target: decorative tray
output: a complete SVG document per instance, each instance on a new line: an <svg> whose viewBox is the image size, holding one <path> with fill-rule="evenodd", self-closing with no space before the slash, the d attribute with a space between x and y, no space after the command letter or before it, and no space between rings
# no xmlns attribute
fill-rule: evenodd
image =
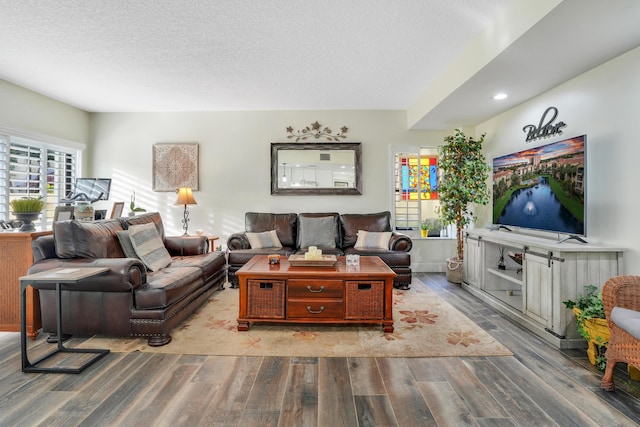
<svg viewBox="0 0 640 427"><path fill-rule="evenodd" d="M322 255L322 259L305 259L304 254L295 254L289 256L288 261L293 266L333 266L337 261L337 257L334 255Z"/></svg>

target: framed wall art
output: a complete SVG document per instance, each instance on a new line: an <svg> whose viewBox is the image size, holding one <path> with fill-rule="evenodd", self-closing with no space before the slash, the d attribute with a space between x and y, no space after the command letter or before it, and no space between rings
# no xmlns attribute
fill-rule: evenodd
<svg viewBox="0 0 640 427"><path fill-rule="evenodd" d="M198 143L157 143L153 145L153 172L152 170L153 191L162 192L175 192L177 188L188 187L195 191L199 189L198 168L199 162Z"/></svg>

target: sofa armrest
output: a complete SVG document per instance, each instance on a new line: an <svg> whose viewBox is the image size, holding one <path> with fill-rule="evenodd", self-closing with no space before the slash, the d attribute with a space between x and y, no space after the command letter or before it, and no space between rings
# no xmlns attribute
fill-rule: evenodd
<svg viewBox="0 0 640 427"><path fill-rule="evenodd" d="M207 253L209 248L209 239L205 236L166 236L164 242L165 246L171 256L186 256L199 255Z"/></svg>
<svg viewBox="0 0 640 427"><path fill-rule="evenodd" d="M28 270L28 274L36 273L57 268L107 267L110 270L105 274L88 278L73 285L74 290L102 292L129 292L135 290L147 281L146 269L143 263L139 259L133 258L72 258L68 259L54 258L38 261L31 266ZM55 289L55 283L38 285L38 289Z"/></svg>
<svg viewBox="0 0 640 427"><path fill-rule="evenodd" d="M32 250L34 262L46 259L53 258L57 258L55 250L55 246L54 239L53 235L46 235L38 237L31 242Z"/></svg>
<svg viewBox="0 0 640 427"><path fill-rule="evenodd" d="M412 239L408 235L401 233L396 232L392 232L392 235L389 242L389 250L408 252L412 249Z"/></svg>
<svg viewBox="0 0 640 427"><path fill-rule="evenodd" d="M232 234L228 237L227 244L228 250L232 250L251 249L251 246L246 236L245 232L236 233Z"/></svg>

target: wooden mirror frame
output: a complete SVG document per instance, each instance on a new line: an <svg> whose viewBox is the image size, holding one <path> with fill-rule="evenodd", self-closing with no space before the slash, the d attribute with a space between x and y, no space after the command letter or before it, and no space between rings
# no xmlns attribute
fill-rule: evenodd
<svg viewBox="0 0 640 427"><path fill-rule="evenodd" d="M362 195L361 162L361 143L271 143L271 195ZM278 152L284 150L320 150L325 151L348 150L354 151L355 183L355 187L346 187L342 188L338 187L306 188L280 188L278 174Z"/></svg>

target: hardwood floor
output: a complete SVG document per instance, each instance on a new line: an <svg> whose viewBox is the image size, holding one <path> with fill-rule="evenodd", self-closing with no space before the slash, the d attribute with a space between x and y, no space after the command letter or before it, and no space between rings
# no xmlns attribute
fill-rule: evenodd
<svg viewBox="0 0 640 427"><path fill-rule="evenodd" d="M512 357L430 358L325 358L223 357L134 353L111 353L79 375L47 374L23 374L20 370L19 334L0 332L0 426L115 426L371 426L633 426L640 422L640 383L630 381L624 370L618 369L615 380L619 390L610 394L599 387L601 373L590 365L583 350L559 351L513 323L460 288L447 282L442 274L416 274L420 279L514 352ZM37 347L48 346L40 336Z"/></svg>

